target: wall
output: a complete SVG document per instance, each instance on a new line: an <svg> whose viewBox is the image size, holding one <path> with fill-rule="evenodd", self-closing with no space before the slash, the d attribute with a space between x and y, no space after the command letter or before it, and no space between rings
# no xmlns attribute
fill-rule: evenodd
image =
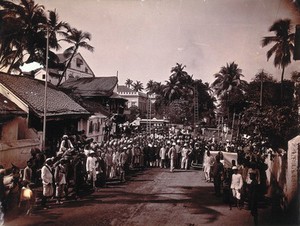
<svg viewBox="0 0 300 226"><path fill-rule="evenodd" d="M298 194L299 176L298 174L299 170L299 154L300 136L298 136L288 142L288 151L287 156L288 160L287 169L287 179L286 190L288 202L290 203L294 197Z"/></svg>
<svg viewBox="0 0 300 226"><path fill-rule="evenodd" d="M20 167L26 166L26 162L30 157L30 151L32 147L40 147L40 142L37 133L31 129L27 128L27 118L17 117L3 124L2 135L0 141L0 164L6 167L10 167L11 162L12 163Z"/></svg>
<svg viewBox="0 0 300 226"><path fill-rule="evenodd" d="M21 168L25 167L27 161L31 156L30 152L31 148L35 147L39 147L39 140L37 139L24 139L26 140L6 141L0 141L0 164L2 164L5 168L9 168L11 165L11 163Z"/></svg>
<svg viewBox="0 0 300 226"><path fill-rule="evenodd" d="M296 199L299 192L299 174L298 176L299 168L299 155L298 153L300 141L300 136L298 136L288 142L288 150L286 154L283 149L281 154L275 153L274 152L273 157L270 153L266 160L267 165L268 163L268 168L266 172L267 178L267 182L269 186L267 197L280 200L279 202L282 210L287 210L292 203Z"/></svg>

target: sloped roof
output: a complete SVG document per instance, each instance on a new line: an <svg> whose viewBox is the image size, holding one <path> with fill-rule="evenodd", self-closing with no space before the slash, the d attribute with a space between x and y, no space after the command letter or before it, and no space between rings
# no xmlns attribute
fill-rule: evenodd
<svg viewBox="0 0 300 226"><path fill-rule="evenodd" d="M118 79L115 75L110 77L98 77L76 78L71 78L66 81L59 86L64 89L71 90L73 94L85 97L107 96L107 97L111 96L116 85L117 85Z"/></svg>
<svg viewBox="0 0 300 226"><path fill-rule="evenodd" d="M120 92L136 92L132 89L131 89L128 87L124 85L119 85L117 89L118 94Z"/></svg>
<svg viewBox="0 0 300 226"><path fill-rule="evenodd" d="M3 73L0 73L0 83L1 83L19 98L23 101L40 117L42 117L44 113L44 93L45 87L43 81L37 80L23 76L11 75ZM69 96L55 88L53 85L49 84L47 88L47 116L72 115L89 114L89 112L69 97Z"/></svg>
<svg viewBox="0 0 300 226"><path fill-rule="evenodd" d="M0 115L12 114L17 115L26 115L26 112L25 112L21 109L13 102L11 101L1 94L0 95Z"/></svg>
<svg viewBox="0 0 300 226"><path fill-rule="evenodd" d="M78 100L78 101L80 104L82 106L90 112L96 114L94 113L99 113L104 114L102 115L109 117L107 116L111 116L111 113L107 110L106 110L104 106L102 106L99 102L91 100L86 99L84 100Z"/></svg>

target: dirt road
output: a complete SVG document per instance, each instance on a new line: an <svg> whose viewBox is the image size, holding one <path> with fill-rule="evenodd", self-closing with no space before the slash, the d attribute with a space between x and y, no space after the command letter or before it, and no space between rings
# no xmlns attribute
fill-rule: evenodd
<svg viewBox="0 0 300 226"><path fill-rule="evenodd" d="M11 220L4 225L14 226L37 225L69 225L73 226L82 225L88 226L97 225L147 225L151 226L164 225L223 225L253 225L253 220L248 210L234 208L230 211L228 205L224 204L221 197L215 197L213 193L213 184L204 182L203 177L203 171L193 170L184 171L178 170L172 173L165 169L154 168L139 172L130 178L130 180L122 184L109 184L107 188L102 188L98 191L79 200L75 201L68 201L61 205L57 205L53 203L52 208L48 210L35 210L32 216L20 216ZM263 218L259 220L264 224L268 222L267 216L265 214Z"/></svg>

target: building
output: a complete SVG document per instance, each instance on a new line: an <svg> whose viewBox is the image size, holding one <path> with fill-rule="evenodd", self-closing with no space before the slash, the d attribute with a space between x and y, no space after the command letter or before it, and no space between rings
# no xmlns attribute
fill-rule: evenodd
<svg viewBox="0 0 300 226"><path fill-rule="evenodd" d="M10 153L15 153L13 156L17 156L23 160L28 158L29 153L32 146L42 147L44 104L45 85L44 82L24 76L11 75L0 72L0 92L2 100L5 105L1 105L1 127L0 152L1 160L5 158L7 163L12 156ZM71 133L77 130L78 122L83 118L87 118L91 115L87 110L73 100L67 95L49 83L47 88L46 137L46 148L55 152L59 141L64 133Z"/></svg>
<svg viewBox="0 0 300 226"><path fill-rule="evenodd" d="M70 78L80 78L95 77L94 73L93 72L84 59L80 53L76 53L71 62L66 72L64 77L61 82L62 83L69 79ZM63 72L63 68L61 69L57 69L49 68L48 72L48 76L47 80L54 85L57 85L61 76ZM45 81L45 77L46 73L45 68L41 68L32 72L34 78L40 80ZM59 59L59 63L64 64L68 63L68 61L67 57L66 59L63 54L58 54ZM29 74L31 73L27 73L25 74Z"/></svg>
<svg viewBox="0 0 300 226"><path fill-rule="evenodd" d="M104 140L108 132L114 133L117 132L117 124L124 121L123 117L123 112L126 100L117 94L117 88L118 78L115 76L110 76L106 77L80 78L70 78L59 87L64 90L64 92L70 96L87 110L93 114L86 122L83 118L80 122L78 129L85 131L88 138L93 138L94 141L100 142Z"/></svg>
<svg viewBox="0 0 300 226"><path fill-rule="evenodd" d="M124 85L119 85L117 91L119 96L120 96L126 99L127 101L127 107L128 109L133 106L137 106L141 111L142 113L146 113L147 112L147 108L148 98L147 94L146 94L142 92L137 92Z"/></svg>

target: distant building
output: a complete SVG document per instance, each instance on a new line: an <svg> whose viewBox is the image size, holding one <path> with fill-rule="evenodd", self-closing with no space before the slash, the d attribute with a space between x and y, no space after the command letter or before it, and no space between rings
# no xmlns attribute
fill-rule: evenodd
<svg viewBox="0 0 300 226"><path fill-rule="evenodd" d="M127 103L127 108L129 108L133 106L137 106L143 113L147 112L147 106L148 98L147 94L146 94L142 92L137 92L124 85L119 85L117 91L118 95L128 100Z"/></svg>
<svg viewBox="0 0 300 226"><path fill-rule="evenodd" d="M93 72L84 59L80 53L77 53L73 58L69 66L61 83L62 83L69 79L70 78L78 78L95 77L94 73ZM48 73L49 71L48 81L54 85L57 85L61 76L64 70L58 69L49 68ZM41 68L29 73L24 73L26 74L30 74L32 73L34 78L40 80L45 81L45 77L46 73L45 68ZM65 58L63 54L58 54L59 59L61 64L65 64L69 61L67 60L69 59Z"/></svg>

